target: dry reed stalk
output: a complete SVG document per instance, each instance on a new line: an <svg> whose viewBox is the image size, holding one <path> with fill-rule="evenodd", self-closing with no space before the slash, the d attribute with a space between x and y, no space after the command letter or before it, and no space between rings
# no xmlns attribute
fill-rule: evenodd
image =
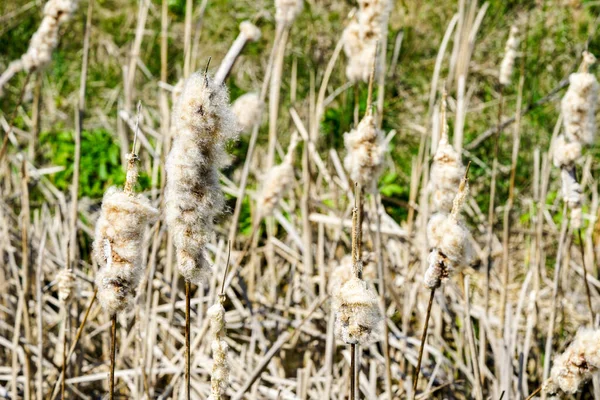
<svg viewBox="0 0 600 400"><path fill-rule="evenodd" d="M505 206L503 218L503 230L502 245L503 249L502 260L502 286L506 289L501 292L501 303L500 314L505 316L506 305L508 294L507 290L510 274L509 249L509 242L511 226L510 217L514 202L516 172L520 143L521 114L525 76L525 69L527 58L527 43L529 31L529 22L530 14L528 11L524 39L523 55L521 58L516 110L516 120L513 131L513 143L512 147L508 198ZM519 48L520 41L518 37L518 29L514 24L511 28L509 40L506 45L506 53L501 65L500 76L500 80L503 85L509 84L515 59Z"/></svg>
<svg viewBox="0 0 600 400"><path fill-rule="evenodd" d="M7 82L17 73L21 71L27 71L28 74L34 71L45 67L51 60L53 51L57 47L60 34L59 30L60 26L70 19L77 8L78 0L69 0L65 1L57 0L51 0L46 3L43 10L44 16L37 30L31 38L28 49L20 58L11 62L6 69L0 76L0 96L2 95L3 89Z"/></svg>
<svg viewBox="0 0 600 400"><path fill-rule="evenodd" d="M116 331L117 325L116 314L113 314L111 318L111 330L110 334L111 338L110 355L110 361L109 384L109 399L114 400L115 378L115 368L116 346Z"/></svg>
<svg viewBox="0 0 600 400"><path fill-rule="evenodd" d="M564 201L563 208L562 217L559 241L554 270L554 277L553 281L551 311L547 333L544 356L543 377L543 381L545 381L549 378L550 370L550 364L552 352L552 344L554 332L555 322L557 312L558 294L560 283L560 273L563 262L563 255L566 239L568 223L567 211L568 211L567 203ZM542 400L545 400L546 396L546 392L542 392Z"/></svg>
<svg viewBox="0 0 600 400"><path fill-rule="evenodd" d="M259 40L261 36L261 33L258 27L257 27L249 21L244 21L239 25L240 32L228 51L221 63L216 73L214 78L216 82L224 82L234 65L239 55L248 41L254 42Z"/></svg>
<svg viewBox="0 0 600 400"><path fill-rule="evenodd" d="M235 243L235 238L237 234L237 230L243 202L245 196L247 181L251 166L261 123L262 115L262 111L261 114L255 121L250 138L248 150L246 154L238 191L235 208L232 216L228 239L230 243ZM261 102L265 101L270 81L271 74L280 39L281 32L277 30L267 65L259 97Z"/></svg>

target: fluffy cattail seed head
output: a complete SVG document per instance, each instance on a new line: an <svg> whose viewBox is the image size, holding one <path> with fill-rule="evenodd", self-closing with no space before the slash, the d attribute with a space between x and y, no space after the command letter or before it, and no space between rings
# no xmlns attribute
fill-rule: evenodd
<svg viewBox="0 0 600 400"><path fill-rule="evenodd" d="M100 216L97 222L93 247L93 257L100 267L96 279L96 284L98 288L98 299L104 310L111 315L125 309L133 298L142 274L142 256L141 251L145 226L157 219L159 213L144 196L126 193L113 187L108 189L104 196Z"/></svg>
<svg viewBox="0 0 600 400"><path fill-rule="evenodd" d="M61 303L66 304L72 299L73 295L73 291L76 285L76 278L73 269L65 268L60 270L57 277L58 295L59 299Z"/></svg>
<svg viewBox="0 0 600 400"><path fill-rule="evenodd" d="M331 296L336 296L342 286L354 276L352 255L345 255L339 262L332 266L332 271L329 279L328 290ZM371 253L362 253L362 277L366 282L376 279L376 269L373 261L375 256Z"/></svg>
<svg viewBox="0 0 600 400"><path fill-rule="evenodd" d="M244 21L242 22L241 22L239 27L240 31L241 32L246 36L247 40L254 42L258 41L259 40L261 36L261 32L259 28L251 22L249 21Z"/></svg>
<svg viewBox="0 0 600 400"><path fill-rule="evenodd" d="M428 258L429 266L425 273L424 280L425 285L430 289L434 289L440 286L442 282L450 276L454 270L462 267L467 264L472 256L468 240L469 235L467 229L462 225L458 219L460 211L467 197L469 188L467 179L464 177L459 186L459 190L455 197L452 210L450 214L445 214L441 213L435 214L430 218L427 228L427 233L428 243L431 249Z"/></svg>
<svg viewBox="0 0 600 400"><path fill-rule="evenodd" d="M571 74L569 78L569 88L566 93L561 102L561 107L563 115L563 123L567 139L571 142L579 142L582 144L589 144L593 143L596 129L595 114L598 97L598 82L595 76L588 72L588 67L595 62L595 58L590 52L584 52L581 72Z"/></svg>
<svg viewBox="0 0 600 400"><path fill-rule="evenodd" d="M561 193L563 197L563 200L571 211L571 223L574 229L578 229L581 227L582 219L582 188L575 178L575 170L572 168L561 168L561 183L562 181Z"/></svg>
<svg viewBox="0 0 600 400"><path fill-rule="evenodd" d="M385 151L383 133L376 125L375 118L369 111L360 122L357 127L349 132L344 134L344 141L347 152L344 162L345 167L348 171L351 179L367 190L375 188L383 165Z"/></svg>
<svg viewBox="0 0 600 400"><path fill-rule="evenodd" d="M348 63L346 67L346 74L348 79L352 82L368 82L372 66L372 60L375 58L377 50L377 42L381 40L387 33L388 17L392 3L388 0L361 0L359 3L359 9L354 19L349 22L343 33L344 51L348 59ZM376 75L380 73L381 63L376 63Z"/></svg>
<svg viewBox="0 0 600 400"><path fill-rule="evenodd" d="M302 11L303 7L303 0L275 0L276 13L275 18L278 24L286 26L290 26Z"/></svg>
<svg viewBox="0 0 600 400"><path fill-rule="evenodd" d="M279 202L291 187L295 178L294 174L293 159L295 149L299 141L297 133L294 133L293 135L285 157L282 163L272 168L267 174L264 180L265 184L262 190L259 202L259 212L262 217L271 215Z"/></svg>
<svg viewBox="0 0 600 400"><path fill-rule="evenodd" d="M577 333L573 341L562 354L555 357L551 371L551 377L543 384L543 390L548 393L556 393L559 389L566 393L573 394L577 392L584 384L590 380L600 367L600 330L594 329L582 328Z"/></svg>
<svg viewBox="0 0 600 400"><path fill-rule="evenodd" d="M49 0L44 7L44 17L37 31L32 37L27 52L21 57L21 61L25 70L30 71L41 68L51 61L52 53L58 44L60 25L70 19L70 18L77 8L78 0Z"/></svg>
<svg viewBox="0 0 600 400"><path fill-rule="evenodd" d="M242 132L248 132L260 121L264 107L264 103L261 99L259 93L251 92L238 97L232 104L232 110L236 118L237 123Z"/></svg>
<svg viewBox="0 0 600 400"><path fill-rule="evenodd" d="M197 284L203 280L210 269L205 253L205 247L212 233L215 218L222 210L224 202L219 182L218 168L228 163L225 145L228 140L234 138L237 132L235 118L229 106L229 96L224 85L215 83L209 76L195 72L185 83L180 96L174 108L172 125L174 134L174 141L166 162L167 181L165 195L166 221L176 249L179 271L187 281Z"/></svg>
<svg viewBox="0 0 600 400"><path fill-rule="evenodd" d="M339 290L334 297L334 305L336 319L335 326L335 332L338 338L342 340L347 344L354 344L367 345L379 339L382 319L377 297L373 291L368 287L366 282L353 275Z"/></svg>
<svg viewBox="0 0 600 400"><path fill-rule="evenodd" d="M432 201L434 210L441 212L449 212L452 208L456 190L459 185L464 174L464 167L462 163L460 155L449 142L448 135L448 128L446 118L446 93L442 97L441 114L442 135L438 144L436 152L433 158L433 162L430 169L430 178L428 186Z"/></svg>
<svg viewBox="0 0 600 400"><path fill-rule="evenodd" d="M575 163L582 155L582 146L580 142L576 141L571 142L566 139L564 135L560 134L556 139L555 143L553 147L553 162L555 166L560 168L565 167L572 167Z"/></svg>
<svg viewBox="0 0 600 400"><path fill-rule="evenodd" d="M500 67L499 80L500 84L505 86L510 84L511 78L513 71L519 45L519 40L518 35L519 31L517 26L513 25L510 30L510 34L505 47L505 54Z"/></svg>
<svg viewBox="0 0 600 400"><path fill-rule="evenodd" d="M210 329L212 341L211 345L213 356L213 365L211 377L211 394L209 399L216 400L220 400L229 383L229 378L230 368L227 360L228 346L225 340L226 335L225 318L225 310L223 305L225 300L225 295L219 295L219 301L208 309L207 314L210 321Z"/></svg>

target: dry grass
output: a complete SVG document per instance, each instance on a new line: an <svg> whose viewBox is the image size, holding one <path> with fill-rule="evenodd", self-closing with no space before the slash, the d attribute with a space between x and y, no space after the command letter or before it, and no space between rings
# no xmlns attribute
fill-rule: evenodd
<svg viewBox="0 0 600 400"><path fill-rule="evenodd" d="M585 47L600 55L595 27L597 6L544 2L531 8L499 2L420 3L395 1L377 69L387 72L376 77L373 94L364 83L348 84L340 38L354 3L310 1L292 24L276 24L273 2L152 2L82 1L74 18L63 25L59 47L47 69L18 74L5 86L0 121L3 132L0 167L0 397L90 399L107 397L114 331L115 398L186 399L186 357L190 357L190 399L206 399L211 393L212 355L208 309L223 300L226 325L217 337L228 344L229 384L222 387L224 399L382 399L429 398L526 399L549 377L553 356L565 350L580 327L597 324L600 300L597 148L589 145L575 165L583 193L583 224L580 230L570 225L569 212L560 195L560 171L552 166L551 145L563 129L558 104ZM165 159L178 132L170 126L175 85L211 59L213 73L234 44L223 71L233 99L253 90L269 105L247 135L228 147L233 163L219 177L229 210L216 219L215 233L205 245L212 270L206 283L187 286L178 274L175 245L163 216L144 230L141 257L144 270L132 306L113 319L97 305L94 281L99 267L90 255L101 199L80 195L97 182L81 180L89 168L83 148L91 130L106 129L119 148L118 155L124 169L136 126L135 103L142 102L136 148L142 180L135 189L164 211ZM433 211L428 187L430 166L441 132L439 102L443 84L447 90L451 137L465 164L469 160L471 192L462 210L474 259L433 293L422 284L428 264L427 223ZM336 338L330 284L354 245L362 248L367 288L375 291L384 320L383 339L355 349ZM382 129L385 154L376 190L357 196L344 160L343 133L354 129L355 109L362 116L368 109ZM0 3L0 39L11 43L0 57L0 71L27 48L27 40L39 22L37 1L25 4ZM286 175L286 192L278 193L269 213L261 213L261 202L269 168L282 163L293 166L293 179ZM498 75L509 27L517 23L522 38L510 84L499 86ZM74 131L72 162L56 165L40 138ZM77 282L69 302L60 302L57 276L65 267L73 270ZM250 20L262 29L262 37L255 43L236 38L242 20ZM353 208L359 202L362 216L362 241L356 244L351 233ZM571 398L600 398L597 375L580 393ZM72 185L62 191L57 176L67 168ZM190 331L186 336L186 299L189 303ZM419 351L424 326L428 325L421 358ZM286 148L297 134L299 145ZM103 190L115 182L100 182Z"/></svg>

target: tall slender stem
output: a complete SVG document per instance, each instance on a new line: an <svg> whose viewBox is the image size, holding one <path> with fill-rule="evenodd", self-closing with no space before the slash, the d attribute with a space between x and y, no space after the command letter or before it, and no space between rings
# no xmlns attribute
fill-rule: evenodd
<svg viewBox="0 0 600 400"><path fill-rule="evenodd" d="M578 232L579 246L581 254L582 259L583 273L584 282L586 290L587 300L588 305L590 314L590 321L592 328L594 325L594 315L591 298L591 294L589 286L589 283L587 279L587 268L585 258L585 254L583 242L581 232L581 228L576 231Z"/></svg>
<svg viewBox="0 0 600 400"><path fill-rule="evenodd" d="M415 400L418 383L418 381L421 365L424 348L427 335L428 328L431 311L435 293L435 289L432 289L431 291L429 300L425 317L425 324L423 329L417 362L415 373L413 380L413 385L412 398Z"/></svg>
<svg viewBox="0 0 600 400"><path fill-rule="evenodd" d="M117 326L116 314L114 314L111 319L111 337L110 360L110 366L109 389L109 399L114 400L115 375L115 366L116 344L116 324Z"/></svg>
<svg viewBox="0 0 600 400"><path fill-rule="evenodd" d="M351 355L350 372L350 400L355 400L355 391L356 393L355 385L355 381L356 359L356 345L351 343L350 348Z"/></svg>
<svg viewBox="0 0 600 400"><path fill-rule="evenodd" d="M186 306L185 315L185 385L186 400L190 400L190 297L191 299L190 292L190 282L186 281L185 284L185 297L186 295L185 303L186 301L185 308Z"/></svg>

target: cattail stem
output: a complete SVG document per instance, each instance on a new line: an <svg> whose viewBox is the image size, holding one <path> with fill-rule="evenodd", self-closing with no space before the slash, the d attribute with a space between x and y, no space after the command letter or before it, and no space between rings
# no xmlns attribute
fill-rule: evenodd
<svg viewBox="0 0 600 400"><path fill-rule="evenodd" d="M110 360L110 365L109 388L109 399L114 400L115 375L115 367L116 345L116 331L117 319L116 314L113 314L111 318L111 337Z"/></svg>
<svg viewBox="0 0 600 400"><path fill-rule="evenodd" d="M191 283L187 281L185 283L185 387L186 399L189 400L190 398L190 299L191 301L190 289Z"/></svg>
<svg viewBox="0 0 600 400"><path fill-rule="evenodd" d="M416 399L416 393L418 384L418 380L421 366L422 358L428 329L429 321L436 288L430 290L431 291L426 313L425 318L425 324L423 329L417 362L415 373L413 380L413 384L412 399Z"/></svg>
<svg viewBox="0 0 600 400"><path fill-rule="evenodd" d="M567 203L564 201L563 208L561 227L555 265L553 282L552 301L550 311L551 311L550 316L545 347L543 373L544 382L550 376L550 364L552 356L552 345L557 309L558 294L560 283L560 273L563 262L563 254L565 245L568 222L568 218L567 214L568 210ZM545 400L545 392L541 397Z"/></svg>
<svg viewBox="0 0 600 400"><path fill-rule="evenodd" d="M355 395L356 391L355 384L356 384L355 380L356 374L355 375L356 367L356 345L351 343L350 348L351 357L350 360L350 400L355 400Z"/></svg>
<svg viewBox="0 0 600 400"><path fill-rule="evenodd" d="M530 400L534 398L537 394L541 392L542 388L542 386L540 386L527 397L526 400Z"/></svg>
<svg viewBox="0 0 600 400"><path fill-rule="evenodd" d="M97 296L97 289L95 289L94 293L86 310L82 321L80 325L67 355L67 364L65 365L65 369L68 365L68 362L70 359L80 338L88 318L89 314ZM65 376L64 370L61 373L62 376L57 380L53 390L51 398L55 398L57 393L56 392L58 388L57 384L59 381L62 382Z"/></svg>
<svg viewBox="0 0 600 400"><path fill-rule="evenodd" d="M487 319L489 308L490 274L492 263L492 253L493 227L495 219L495 205L496 183L498 168L498 163L499 143L502 132L502 120L504 93L504 86L500 85L500 101L498 109L498 121L497 130L495 135L494 152L490 190L490 196L488 214L488 234L486 246L486 250L487 254L486 259L486 275L485 302L485 314ZM501 321L500 326L504 326L504 315L500 316ZM502 290L506 290L504 287Z"/></svg>
<svg viewBox="0 0 600 400"><path fill-rule="evenodd" d="M68 305L64 304L64 327L63 346L63 350L62 348L63 355L61 373L61 400L65 400L65 378L66 374L67 354L67 322L69 317L68 310Z"/></svg>
<svg viewBox="0 0 600 400"><path fill-rule="evenodd" d="M590 314L590 323L593 328L595 321L594 315L591 298L591 294L589 286L589 283L587 279L587 268L585 258L585 252L582 238L581 229L578 229L579 248L581 253L583 270L583 274L584 282L586 290L587 300L588 305Z"/></svg>

